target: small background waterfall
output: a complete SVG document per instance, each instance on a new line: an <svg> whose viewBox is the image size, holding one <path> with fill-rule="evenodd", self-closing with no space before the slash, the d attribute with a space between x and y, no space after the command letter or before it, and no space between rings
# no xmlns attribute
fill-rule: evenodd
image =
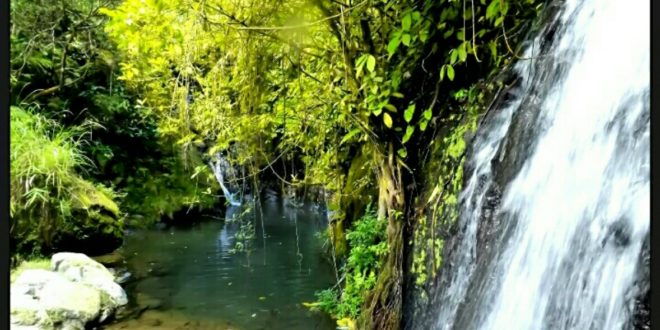
<svg viewBox="0 0 660 330"><path fill-rule="evenodd" d="M452 329L616 329L639 327L631 323L640 295L648 295L648 253L650 213L649 84L650 52L650 3L644 0L568 0L559 4L560 9L528 48L525 55L535 59L522 61L514 68L519 82L510 93L514 99L500 109L494 109L480 129L468 155L457 238L461 240L452 247L432 296L432 307L419 328Z"/></svg>
<svg viewBox="0 0 660 330"><path fill-rule="evenodd" d="M209 165L212 169L215 176L219 184L228 203L232 206L237 206L241 205L241 198L239 191L229 183L232 178L236 178L235 170L222 154L218 153L210 163ZM234 188L234 192L230 191L230 187Z"/></svg>

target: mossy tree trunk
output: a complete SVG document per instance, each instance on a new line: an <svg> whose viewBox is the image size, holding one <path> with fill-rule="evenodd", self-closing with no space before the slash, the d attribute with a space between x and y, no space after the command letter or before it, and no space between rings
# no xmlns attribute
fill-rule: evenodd
<svg viewBox="0 0 660 330"><path fill-rule="evenodd" d="M386 156L379 162L378 185L379 190L378 197L378 217L380 221L387 221L387 239L389 250L383 264L375 287L365 301L360 328L369 329L399 329L402 315L403 249L405 219L404 215L405 203L401 169L401 165L398 161L392 144L390 142Z"/></svg>

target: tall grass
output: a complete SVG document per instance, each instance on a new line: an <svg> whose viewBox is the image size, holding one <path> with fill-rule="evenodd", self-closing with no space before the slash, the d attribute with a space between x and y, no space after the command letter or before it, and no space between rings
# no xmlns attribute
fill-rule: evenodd
<svg viewBox="0 0 660 330"><path fill-rule="evenodd" d="M16 107L11 107L10 114L11 127L10 140L10 209L11 227L10 232L16 248L29 246L33 251L40 248L41 243L50 244L52 237L61 221L66 221L72 214L72 209L81 203L81 193L89 193L90 183L82 179L78 173L93 165L82 153L80 148L86 140L86 132L90 132L88 124L78 127L64 129L55 122L31 111ZM109 191L105 189L102 193L107 195Z"/></svg>

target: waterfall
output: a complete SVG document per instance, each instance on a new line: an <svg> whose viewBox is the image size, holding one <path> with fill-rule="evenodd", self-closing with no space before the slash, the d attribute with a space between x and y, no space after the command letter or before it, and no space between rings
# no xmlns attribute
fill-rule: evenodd
<svg viewBox="0 0 660 330"><path fill-rule="evenodd" d="M241 202L227 187L225 183L224 173L233 173L233 170L231 166L228 162L220 153L215 155L215 159L209 164L212 169L215 176L221 188L226 199L231 206L240 206Z"/></svg>
<svg viewBox="0 0 660 330"><path fill-rule="evenodd" d="M451 266L433 297L432 324L437 329L621 329L630 323L635 296L641 293L638 282L644 266L639 259L649 240L650 204L649 82L650 78L650 2L642 0L567 0L549 25L553 31L533 39L524 56L535 59L520 61L515 68L521 82L513 92L515 99L503 108L495 111L479 130L465 166L472 169L460 197L459 242L445 263ZM498 227L492 233L487 226Z"/></svg>

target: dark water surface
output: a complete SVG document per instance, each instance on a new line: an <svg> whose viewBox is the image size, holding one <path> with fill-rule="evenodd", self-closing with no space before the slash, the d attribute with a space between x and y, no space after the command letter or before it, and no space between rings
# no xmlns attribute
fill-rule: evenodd
<svg viewBox="0 0 660 330"><path fill-rule="evenodd" d="M161 305L160 310L174 311L192 321L231 323L239 329L334 329L334 323L326 316L311 312L301 304L314 301L314 292L328 287L336 282L333 269L322 257L323 240L316 236L326 228L325 215L311 206L296 209L282 206L281 200L262 203L262 218L259 211L249 213L243 222L253 224L254 238L250 240L249 252L232 252L237 242L236 235L241 227L241 222L224 221L242 211L235 208L228 210L225 216L203 221L187 228L176 228L136 231L127 235L122 251L126 258L129 270L139 278L125 287L135 302L139 295L141 300L157 300Z"/></svg>

